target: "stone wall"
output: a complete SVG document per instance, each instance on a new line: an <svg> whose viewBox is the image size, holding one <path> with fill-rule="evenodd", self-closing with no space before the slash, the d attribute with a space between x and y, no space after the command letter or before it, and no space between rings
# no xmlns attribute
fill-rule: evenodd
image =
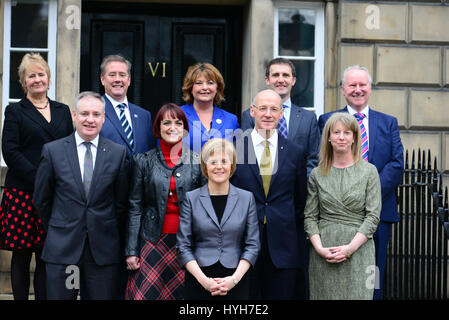
<svg viewBox="0 0 449 320"><path fill-rule="evenodd" d="M347 66L357 64L366 66L371 72L373 79L373 91L370 104L373 108L397 117L401 132L401 138L406 149L430 149L432 156L438 159L437 165L440 170L445 172L445 185L449 185L449 31L449 4L444 1L425 1L421 2L403 1L339 1L338 15L339 45L338 73L339 77ZM339 91L338 98L340 106L345 104L344 99Z"/></svg>

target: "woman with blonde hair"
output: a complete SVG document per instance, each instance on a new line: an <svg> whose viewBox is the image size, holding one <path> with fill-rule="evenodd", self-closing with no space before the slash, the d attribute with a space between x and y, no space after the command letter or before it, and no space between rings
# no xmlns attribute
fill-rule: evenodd
<svg viewBox="0 0 449 320"><path fill-rule="evenodd" d="M373 298L374 284L369 281L368 276L374 274L375 266L375 249L372 237L377 228L381 207L381 194L379 177L375 166L361 159L360 151L361 147L361 138L359 126L355 118L348 113L334 113L326 123L322 135L319 165L311 173L308 184L308 195L305 210L305 230L312 245L309 266L310 298L322 300L335 299L365 299L369 300Z"/></svg>
<svg viewBox="0 0 449 320"><path fill-rule="evenodd" d="M211 139L204 145L201 155L201 168L204 175L208 180L207 184L200 188L186 193L185 200L181 208L179 227L177 237L178 259L187 271L185 281L185 299L216 299L220 298L237 300L249 298L249 278L245 276L250 267L254 265L260 248L259 231L255 200L252 193L233 186L229 181L236 168L236 153L232 143L223 139Z"/></svg>
<svg viewBox="0 0 449 320"><path fill-rule="evenodd" d="M6 108L2 136L2 150L4 159L8 167L0 212L0 248L12 251L11 270L11 280L14 299L19 300L27 300L29 295L30 277L30 263L33 252L35 253L36 266L34 276L34 282L35 300L41 300L46 299L45 263L40 259L40 255L45 237L45 230L33 206L32 199L35 177L41 154L42 147L45 143L68 136L74 131L69 106L52 100L47 97L50 79L50 70L46 61L37 53L26 53L23 58L18 70L19 76L25 95L19 102L10 104Z"/></svg>
<svg viewBox="0 0 449 320"><path fill-rule="evenodd" d="M185 112L188 119L190 128L189 136L185 138L185 143L189 145L191 149L200 154L202 146L210 139L215 138L223 138L232 140L234 130L239 128L237 116L224 110L218 106L224 101L224 94L225 82L219 70L210 63L198 62L187 69L182 89L183 100L187 103L180 108Z"/></svg>

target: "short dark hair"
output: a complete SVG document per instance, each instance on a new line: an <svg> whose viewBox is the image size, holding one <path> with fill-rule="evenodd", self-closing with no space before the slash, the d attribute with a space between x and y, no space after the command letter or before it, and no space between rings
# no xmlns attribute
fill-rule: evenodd
<svg viewBox="0 0 449 320"><path fill-rule="evenodd" d="M183 110L178 106L174 103L169 102L165 104L160 108L155 117L153 124L153 134L155 138L160 138L161 136L160 131L161 123L164 117L167 113L173 118L177 118L183 122L184 130L188 132L189 130L189 126L187 118Z"/></svg>
<svg viewBox="0 0 449 320"><path fill-rule="evenodd" d="M270 61L269 62L266 68L265 72L265 76L268 78L269 76L270 68L272 65L279 64L286 64L290 66L292 72L292 76L295 77L296 77L296 72L294 64L288 59L284 58L275 58Z"/></svg>

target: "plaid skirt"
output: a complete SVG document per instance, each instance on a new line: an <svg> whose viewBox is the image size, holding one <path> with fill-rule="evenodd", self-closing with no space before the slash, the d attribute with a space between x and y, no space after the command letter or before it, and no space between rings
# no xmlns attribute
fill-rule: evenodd
<svg viewBox="0 0 449 320"><path fill-rule="evenodd" d="M176 251L176 234L163 234L156 245L147 240L140 253L140 269L131 273L128 279L125 297L126 300L180 300L184 298L184 287L185 271L181 267L177 258Z"/></svg>

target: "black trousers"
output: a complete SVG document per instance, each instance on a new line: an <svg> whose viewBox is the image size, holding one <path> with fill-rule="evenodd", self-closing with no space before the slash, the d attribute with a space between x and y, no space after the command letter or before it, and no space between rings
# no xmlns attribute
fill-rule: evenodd
<svg viewBox="0 0 449 320"><path fill-rule="evenodd" d="M255 264L254 269L250 270L249 276L250 280L250 300L290 300L294 298L296 279L297 269L281 269L276 267L272 262L269 251L265 225L263 229L261 247L257 261Z"/></svg>
<svg viewBox="0 0 449 320"><path fill-rule="evenodd" d="M82 255L78 264L72 266L66 265L46 263L47 283L47 296L48 300L76 300L79 292L79 285L84 286L83 291L86 300L113 300L117 298L118 274L118 264L101 266L97 265L92 255L88 241L88 239L86 239Z"/></svg>

